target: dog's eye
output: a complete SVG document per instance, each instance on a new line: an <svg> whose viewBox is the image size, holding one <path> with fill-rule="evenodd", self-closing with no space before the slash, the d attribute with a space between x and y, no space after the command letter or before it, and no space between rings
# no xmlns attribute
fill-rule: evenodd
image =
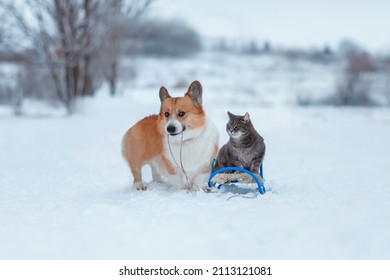
<svg viewBox="0 0 390 280"><path fill-rule="evenodd" d="M179 117L183 117L185 114L186 113L182 111L181 110L178 114Z"/></svg>
<svg viewBox="0 0 390 280"><path fill-rule="evenodd" d="M165 112L164 116L165 114L165 118L166 116L168 118L170 114L169 112Z"/></svg>

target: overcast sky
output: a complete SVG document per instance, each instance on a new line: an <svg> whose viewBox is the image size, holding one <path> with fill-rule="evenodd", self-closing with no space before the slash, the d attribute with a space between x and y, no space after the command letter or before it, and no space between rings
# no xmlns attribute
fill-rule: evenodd
<svg viewBox="0 0 390 280"><path fill-rule="evenodd" d="M207 36L254 37L260 40L268 39L272 44L288 46L311 47L322 47L326 44L336 48L341 39L348 38L373 51L390 51L390 0L341 0L337 1L327 0L293 0L289 1L275 0L156 0L153 6L153 15L157 15L165 18L174 17L187 21L192 26L201 34Z"/></svg>

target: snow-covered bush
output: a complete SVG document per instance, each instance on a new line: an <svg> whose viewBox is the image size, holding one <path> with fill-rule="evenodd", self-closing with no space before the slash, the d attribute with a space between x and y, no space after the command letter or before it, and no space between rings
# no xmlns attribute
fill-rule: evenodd
<svg viewBox="0 0 390 280"><path fill-rule="evenodd" d="M346 64L336 89L336 93L328 98L324 99L324 103L339 106L371 106L376 105L376 101L372 98L371 85L373 81L373 74L377 69L376 64L370 55L366 52L358 50L351 50L345 55Z"/></svg>

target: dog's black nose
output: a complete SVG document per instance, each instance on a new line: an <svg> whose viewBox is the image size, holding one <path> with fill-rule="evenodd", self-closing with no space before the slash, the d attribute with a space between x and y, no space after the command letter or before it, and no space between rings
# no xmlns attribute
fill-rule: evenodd
<svg viewBox="0 0 390 280"><path fill-rule="evenodd" d="M171 134L175 133L176 131L176 127L172 125L169 125L167 128L167 132Z"/></svg>

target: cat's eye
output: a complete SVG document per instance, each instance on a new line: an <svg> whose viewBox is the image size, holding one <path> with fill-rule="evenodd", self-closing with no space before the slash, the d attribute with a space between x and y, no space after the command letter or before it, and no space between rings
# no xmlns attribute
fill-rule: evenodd
<svg viewBox="0 0 390 280"><path fill-rule="evenodd" d="M165 112L164 116L165 114L165 118L166 116L168 118L170 114L169 112Z"/></svg>
<svg viewBox="0 0 390 280"><path fill-rule="evenodd" d="M185 114L185 112L181 111L179 111L178 115L179 117L183 117Z"/></svg>

